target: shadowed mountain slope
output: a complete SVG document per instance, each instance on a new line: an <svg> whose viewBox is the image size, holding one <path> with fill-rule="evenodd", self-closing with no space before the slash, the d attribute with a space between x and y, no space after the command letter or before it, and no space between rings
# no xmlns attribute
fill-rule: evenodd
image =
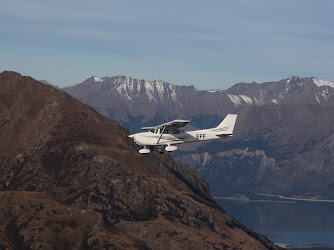
<svg viewBox="0 0 334 250"><path fill-rule="evenodd" d="M280 194L291 196L296 195L310 197L321 196L325 199L334 199L334 170L333 166L334 162L333 146L334 136L334 111L333 107L308 104L302 105L273 105L258 107L249 107L240 112L235 129L235 136L225 141L218 141L205 146L201 145L194 151L184 153L178 152L175 158L190 165L195 169L201 171L210 185L212 193L216 195L232 195L238 193L246 194L251 193L255 194L259 193Z"/></svg>
<svg viewBox="0 0 334 250"><path fill-rule="evenodd" d="M139 155L136 146L128 136L130 132L118 124L99 114L93 109L79 102L64 92L13 72L2 72L0 76L0 171L1 227L0 245L7 247L55 247L55 242L49 239L55 231L64 246L94 248L146 248L163 249L226 248L261 249L276 248L276 246L263 237L251 231L224 213L211 197L207 184L199 173L184 165L175 162L167 155L162 156L154 153L147 156Z"/></svg>

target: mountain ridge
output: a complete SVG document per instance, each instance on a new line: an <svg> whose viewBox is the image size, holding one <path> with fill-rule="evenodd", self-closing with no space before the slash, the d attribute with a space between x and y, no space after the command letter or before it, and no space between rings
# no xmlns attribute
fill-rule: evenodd
<svg viewBox="0 0 334 250"><path fill-rule="evenodd" d="M291 77L276 82L252 83L239 83L226 90L198 90L192 86L179 85L174 85L159 80L153 81L137 80L127 76L118 76L114 77L107 77L101 78L97 81L92 77L79 84L62 89L94 108L99 112L118 121L123 125L135 131L140 131L139 126L130 126L135 122L141 121L141 125L145 124L163 122L178 118L189 119L195 116L200 116L205 115L224 117L227 113L236 113L245 107L251 105L257 106L268 105L305 103L314 104L319 104L334 103L334 83L325 80L312 77L307 78ZM197 124L193 124L198 128L203 128ZM199 105L196 103L206 103L206 105Z"/></svg>
<svg viewBox="0 0 334 250"><path fill-rule="evenodd" d="M139 155L137 146L128 136L130 132L115 122L99 114L93 109L62 91L41 83L29 77L24 77L14 72L2 72L0 77L0 177L1 203L6 212L0 219L5 222L1 229L0 243L6 247L15 246L16 239L23 246L37 246L56 247L55 242L48 236L54 232L61 236L63 246L82 247L97 249L104 248L122 248L126 247L143 249L160 248L219 248L236 247L241 248L278 249L275 245L262 236L258 235L230 217L219 207L210 194L208 186L201 175L185 165L173 161L170 156L154 153L147 156ZM75 216L79 210L83 215L88 211L93 211L92 216L99 221L86 224L80 221L86 218ZM57 215L57 211L61 214L66 214L66 223ZM110 238L102 235L107 231L114 236ZM50 225L50 217L53 221Z"/></svg>

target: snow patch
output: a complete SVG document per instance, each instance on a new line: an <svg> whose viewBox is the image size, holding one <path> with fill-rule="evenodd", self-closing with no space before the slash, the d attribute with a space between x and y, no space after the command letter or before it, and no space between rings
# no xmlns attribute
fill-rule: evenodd
<svg viewBox="0 0 334 250"><path fill-rule="evenodd" d="M146 90L146 94L148 95L150 101L153 100L156 102L158 101L154 98L154 87L152 83L153 82L145 81L144 82L144 86Z"/></svg>
<svg viewBox="0 0 334 250"><path fill-rule="evenodd" d="M318 103L321 104L321 99L320 97L326 101L328 101L328 100L330 96L330 94L328 88L326 87L325 89L320 92L315 93L315 97Z"/></svg>
<svg viewBox="0 0 334 250"><path fill-rule="evenodd" d="M268 95L267 91L263 91L261 90L257 95L257 97L255 97L255 103L259 106L264 105L268 97Z"/></svg>
<svg viewBox="0 0 334 250"><path fill-rule="evenodd" d="M133 80L133 79L128 76L119 76L115 81L115 83L114 88L110 90L109 95L113 93L114 89L115 90L119 93L122 98L124 97L130 101L131 102L133 102L133 98L134 86L136 84Z"/></svg>
<svg viewBox="0 0 334 250"><path fill-rule="evenodd" d="M252 105L253 103L252 99L250 97L243 95L236 95L228 94L229 99L233 102L236 107L241 106L243 106L245 102L246 104L247 105Z"/></svg>
<svg viewBox="0 0 334 250"><path fill-rule="evenodd" d="M321 79L314 78L312 79L314 84L318 87L324 86L328 86L332 88L334 88L334 82L330 82L320 78Z"/></svg>
<svg viewBox="0 0 334 250"><path fill-rule="evenodd" d="M327 88L323 90L321 94L322 98L323 97L327 102L329 98L329 93L328 88Z"/></svg>
<svg viewBox="0 0 334 250"><path fill-rule="evenodd" d="M239 96L233 95L228 94L229 99L233 102L236 107L243 105L241 103L241 98Z"/></svg>
<svg viewBox="0 0 334 250"><path fill-rule="evenodd" d="M172 100L176 102L177 100L177 95L174 89L171 94Z"/></svg>
<svg viewBox="0 0 334 250"><path fill-rule="evenodd" d="M160 100L163 100L164 95L165 91L165 87L163 82L160 80L156 80L158 81L154 81L153 84L154 84L157 91L158 97L159 95Z"/></svg>
<svg viewBox="0 0 334 250"><path fill-rule="evenodd" d="M97 76L93 76L93 80L96 82L103 82L103 78L102 80L101 78Z"/></svg>
<svg viewBox="0 0 334 250"><path fill-rule="evenodd" d="M251 98L247 96L243 95L239 95L240 97L246 104L251 105L253 104L253 102Z"/></svg>
<svg viewBox="0 0 334 250"><path fill-rule="evenodd" d="M139 98L141 94L142 95L147 95L150 102L158 102L162 103L169 98L173 100L174 102L178 103L177 98L178 94L188 89L193 89L193 86L188 86L184 85L181 86L170 84L161 80L150 81L133 79L128 76L118 76L111 85L112 89L110 90L109 95L115 93L119 94L122 98L126 98L133 103L135 102L135 98Z"/></svg>
<svg viewBox="0 0 334 250"><path fill-rule="evenodd" d="M169 89L171 93L172 100L175 102L177 102L177 94L174 86L174 89L173 87L170 83L169 85Z"/></svg>
<svg viewBox="0 0 334 250"><path fill-rule="evenodd" d="M211 90L210 90L207 92L214 93L218 93L216 92L220 93L224 91L223 90L215 89Z"/></svg>

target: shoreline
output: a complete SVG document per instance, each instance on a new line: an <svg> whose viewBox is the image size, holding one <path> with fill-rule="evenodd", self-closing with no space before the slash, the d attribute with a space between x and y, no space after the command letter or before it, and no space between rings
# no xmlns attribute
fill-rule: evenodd
<svg viewBox="0 0 334 250"><path fill-rule="evenodd" d="M257 194L257 195L269 197L277 197L281 199L289 200L300 201L317 202L323 202L330 203L334 203L334 200L328 200L330 199L323 200L325 199L308 198L289 197L287 197L282 195L278 195L262 194Z"/></svg>
<svg viewBox="0 0 334 250"><path fill-rule="evenodd" d="M334 203L334 200L326 199L311 198L293 197L289 197L281 195L263 194L257 194L255 195L269 197L274 197L282 200L252 200L245 196L224 196L213 196L214 199L221 200L229 200L238 201L243 203L256 202L264 202L271 203L269 202L276 203L295 203L299 201L314 202L330 203Z"/></svg>

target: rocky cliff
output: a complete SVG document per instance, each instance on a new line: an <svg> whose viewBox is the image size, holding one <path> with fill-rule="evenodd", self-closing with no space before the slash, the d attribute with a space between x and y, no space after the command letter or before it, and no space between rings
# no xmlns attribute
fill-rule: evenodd
<svg viewBox="0 0 334 250"><path fill-rule="evenodd" d="M140 155L132 140L128 138L129 132L117 123L99 114L93 109L79 102L64 92L13 72L2 72L0 76L0 191L1 209L0 222L0 243L2 248L80 248L91 249L112 248L165 249L224 248L261 249L276 248L276 246L263 237L251 231L227 215L215 202L211 196L207 184L199 173L184 165L175 162L167 155L162 156L154 153L147 156Z"/></svg>

